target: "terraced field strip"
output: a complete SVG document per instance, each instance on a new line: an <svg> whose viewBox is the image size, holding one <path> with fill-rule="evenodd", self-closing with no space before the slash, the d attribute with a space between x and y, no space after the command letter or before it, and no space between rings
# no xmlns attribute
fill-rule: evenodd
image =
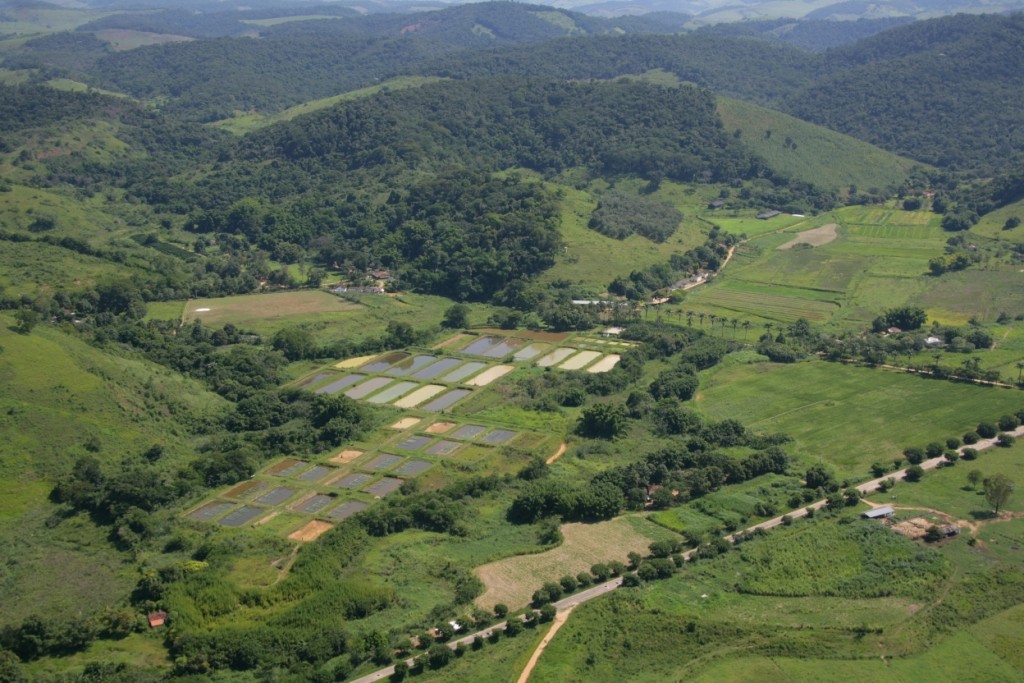
<svg viewBox="0 0 1024 683"><path fill-rule="evenodd" d="M563 361L578 350L574 348L565 347L557 349L537 361L537 366L542 367L551 367Z"/></svg>
<svg viewBox="0 0 1024 683"><path fill-rule="evenodd" d="M578 370L583 368L601 356L601 351L582 351L566 360L558 368L565 370Z"/></svg>
<svg viewBox="0 0 1024 683"><path fill-rule="evenodd" d="M374 359L379 354L372 354L374 355L369 355L351 358L342 361L334 365L335 368L342 369L346 369L358 367Z"/></svg>
<svg viewBox="0 0 1024 683"><path fill-rule="evenodd" d="M621 356L617 354L610 354L606 355L593 365L587 369L587 373L600 373L607 372L614 368L621 359Z"/></svg>
<svg viewBox="0 0 1024 683"><path fill-rule="evenodd" d="M425 380L432 380L442 373L447 372L451 370L463 362L461 359L451 358L444 358L414 373L411 378Z"/></svg>
<svg viewBox="0 0 1024 683"><path fill-rule="evenodd" d="M497 365L489 369L466 382L467 385L481 387L486 386L515 369L515 367L510 365Z"/></svg>
<svg viewBox="0 0 1024 683"><path fill-rule="evenodd" d="M350 501L344 502L338 506L327 512L325 516L333 520L341 521L369 507L366 503L359 501Z"/></svg>
<svg viewBox="0 0 1024 683"><path fill-rule="evenodd" d="M485 368L487 364L482 362L472 361L456 369L442 377L440 381L453 382L459 382Z"/></svg>
<svg viewBox="0 0 1024 683"><path fill-rule="evenodd" d="M924 225L874 225L852 224L845 227L849 235L882 239L925 240L943 240L944 232L941 227Z"/></svg>
<svg viewBox="0 0 1024 683"><path fill-rule="evenodd" d="M840 308L833 302L787 296L781 296L757 292L744 292L720 288L705 290L699 299L700 303L725 309L748 315L775 319L783 321L795 321L801 317L811 321L824 321Z"/></svg>
<svg viewBox="0 0 1024 683"><path fill-rule="evenodd" d="M421 369L435 362L438 357L427 355L417 355L402 361L385 371L385 374L396 376L404 376Z"/></svg>
<svg viewBox="0 0 1024 683"><path fill-rule="evenodd" d="M417 383L409 381L401 381L376 394L368 399L369 403L381 404L390 402L407 393L419 385Z"/></svg>
<svg viewBox="0 0 1024 683"><path fill-rule="evenodd" d="M315 390L314 393L319 394L333 394L366 378L366 375L356 374L352 374L341 378L330 383Z"/></svg>
<svg viewBox="0 0 1024 683"><path fill-rule="evenodd" d="M426 385L414 391L410 394L398 400L393 403L394 407L403 408L412 408L445 390L447 387L440 385Z"/></svg>
<svg viewBox="0 0 1024 683"><path fill-rule="evenodd" d="M353 399L361 399L391 383L393 379L385 377L375 377L345 392L346 396Z"/></svg>
<svg viewBox="0 0 1024 683"><path fill-rule="evenodd" d="M542 343L533 343L518 350L513 354L513 358L518 361L523 361L530 360L550 348L550 344Z"/></svg>
<svg viewBox="0 0 1024 683"><path fill-rule="evenodd" d="M437 412L445 410L450 407L463 398L472 392L466 389L455 389L448 392L428 403L422 406L422 410L430 412Z"/></svg>

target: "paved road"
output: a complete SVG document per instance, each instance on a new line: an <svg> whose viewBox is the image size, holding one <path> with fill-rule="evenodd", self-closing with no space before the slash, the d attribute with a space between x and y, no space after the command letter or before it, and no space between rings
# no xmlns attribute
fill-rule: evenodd
<svg viewBox="0 0 1024 683"><path fill-rule="evenodd" d="M606 594L619 587L622 583L621 576L566 597L552 604L559 610L571 608ZM782 525L784 516L793 519L806 516L808 508L819 509L827 505L827 500L820 500L788 513L746 528L741 533L759 529L770 529ZM861 484L855 488L863 494L874 493L884 480L891 478L902 480L906 472L905 468ZM460 642L469 645L477 636L488 638L496 629L505 629L506 621L449 642L447 646L453 650ZM389 677L394 671L394 667L390 666L354 680L349 683L372 683ZM945 461L944 455L921 462L921 467L927 470L936 468ZM980 451L995 446L997 438L982 440L970 447ZM1009 433L1019 437L1024 435L1024 425ZM696 548L683 553L684 558L688 559L695 553ZM735 534L724 537L731 542L735 540ZM411 666L413 659L406 660Z"/></svg>

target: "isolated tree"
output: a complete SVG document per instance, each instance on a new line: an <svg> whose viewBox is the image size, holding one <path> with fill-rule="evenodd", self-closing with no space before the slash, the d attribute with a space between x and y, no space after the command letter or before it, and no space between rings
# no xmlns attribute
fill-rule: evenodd
<svg viewBox="0 0 1024 683"><path fill-rule="evenodd" d="M14 315L17 324L14 329L17 333L26 335L30 333L38 323L40 319L39 315L35 310L24 308L16 311Z"/></svg>
<svg viewBox="0 0 1024 683"><path fill-rule="evenodd" d="M604 403L599 403L584 409L579 419L576 432L585 437L612 439L619 435L626 427L628 419L622 406Z"/></svg>
<svg viewBox="0 0 1024 683"><path fill-rule="evenodd" d="M986 500L993 508L995 513L998 514L1000 510L1008 501L1014 490L1014 483L1005 475L1000 473L984 480L983 485L983 489Z"/></svg>
<svg viewBox="0 0 1024 683"><path fill-rule="evenodd" d="M983 474L980 470L976 469L971 469L967 475L967 479L971 487L976 489L978 484L982 481Z"/></svg>
<svg viewBox="0 0 1024 683"><path fill-rule="evenodd" d="M983 438L994 438L998 433L998 429L996 425L990 422L982 422L977 425L976 431L979 436Z"/></svg>
<svg viewBox="0 0 1024 683"><path fill-rule="evenodd" d="M507 605L503 603L497 603L494 607L494 613L497 618L501 619L505 618L509 611L509 609Z"/></svg>
<svg viewBox="0 0 1024 683"><path fill-rule="evenodd" d="M924 475L924 469L919 465L913 465L908 467L904 476L904 479L909 482L919 482Z"/></svg>
<svg viewBox="0 0 1024 683"><path fill-rule="evenodd" d="M441 326L452 329L462 329L468 327L468 316L470 309L466 304L456 304L446 309Z"/></svg>
<svg viewBox="0 0 1024 683"><path fill-rule="evenodd" d="M923 461L924 457L924 452L921 448L912 447L904 450L903 455L911 465L916 465Z"/></svg>

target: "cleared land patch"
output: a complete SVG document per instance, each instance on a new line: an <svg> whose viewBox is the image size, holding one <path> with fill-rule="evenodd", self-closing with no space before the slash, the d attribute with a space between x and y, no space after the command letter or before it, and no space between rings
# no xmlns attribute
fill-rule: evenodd
<svg viewBox="0 0 1024 683"><path fill-rule="evenodd" d="M822 246L831 242L837 238L837 224L831 223L813 229L801 232L793 239L777 247L778 250L785 250L790 249L799 244L807 244L814 247Z"/></svg>
<svg viewBox="0 0 1024 683"><path fill-rule="evenodd" d="M185 305L184 322L200 320L206 325L218 327L228 323L262 332L272 331L286 324L293 324L300 321L315 321L336 319L339 315L360 310L360 306L322 291L310 290L191 300Z"/></svg>
<svg viewBox="0 0 1024 683"><path fill-rule="evenodd" d="M332 524L318 520L312 520L307 523L297 530L289 534L288 538L297 541L306 542L314 540L327 531L334 527Z"/></svg>
<svg viewBox="0 0 1024 683"><path fill-rule="evenodd" d="M476 599L476 604L485 609L491 609L496 603L504 603L515 609L527 604L532 594L544 582L563 575L587 571L593 564L613 560L625 561L629 551L647 553L649 544L654 540L679 537L637 516L629 516L594 524L576 523L561 525L564 541L560 546L544 553L512 557L478 567L475 571L486 586L485 593Z"/></svg>

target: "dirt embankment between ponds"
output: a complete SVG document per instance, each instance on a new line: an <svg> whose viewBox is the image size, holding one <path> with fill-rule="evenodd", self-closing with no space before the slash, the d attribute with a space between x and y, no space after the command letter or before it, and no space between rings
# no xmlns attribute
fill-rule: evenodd
<svg viewBox="0 0 1024 683"><path fill-rule="evenodd" d="M779 250L788 250L800 244L807 244L813 247L822 246L829 243L837 238L837 224L832 223L798 233L794 238L776 248Z"/></svg>

